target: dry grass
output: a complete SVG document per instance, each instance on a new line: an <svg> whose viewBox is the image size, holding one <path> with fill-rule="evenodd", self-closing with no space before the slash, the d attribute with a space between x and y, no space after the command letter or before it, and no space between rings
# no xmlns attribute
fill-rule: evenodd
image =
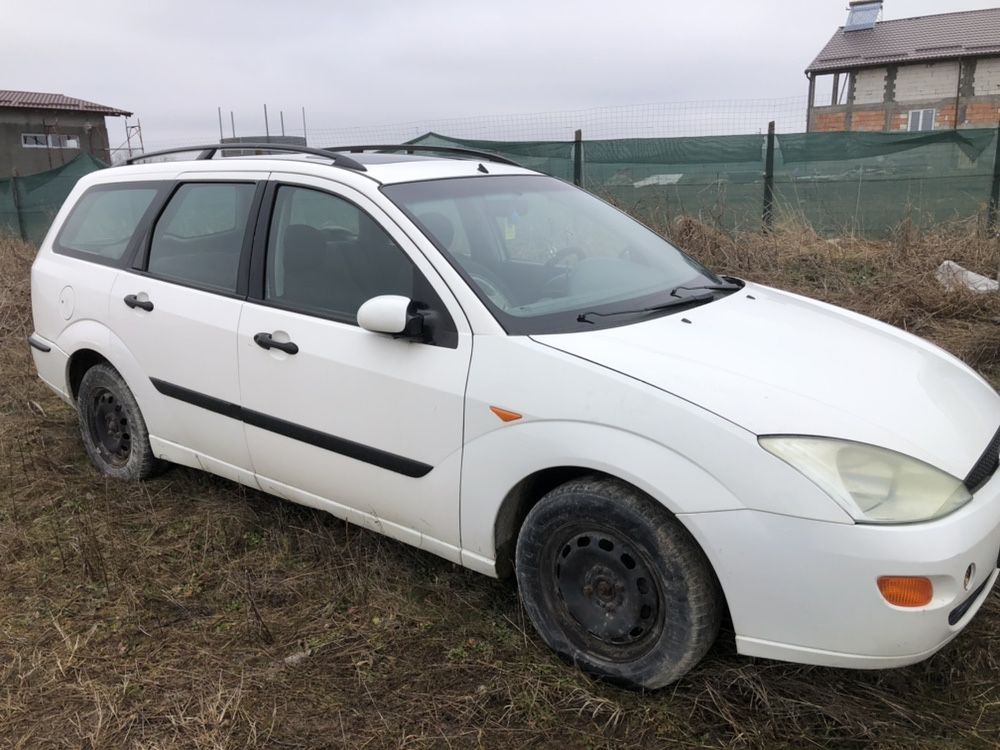
<svg viewBox="0 0 1000 750"><path fill-rule="evenodd" d="M869 315L937 343L999 383L1000 374L1000 295L943 291L934 274L943 260L949 259L979 273L996 278L1000 269L1000 239L990 236L976 221L958 222L919 234L908 223L899 227L890 241L875 242L852 238L825 238L797 224L778 227L774 232L734 236L686 217L663 229L664 233L713 269L807 295Z"/></svg>
<svg viewBox="0 0 1000 750"><path fill-rule="evenodd" d="M593 682L555 659L528 628L511 584L493 581L330 517L179 467L142 486L106 482L91 469L78 442L74 414L36 380L24 338L30 331L27 273L33 250L18 242L0 240L0 746L17 748L442 747L847 747L864 748L995 747L1000 735L1000 606L995 595L958 641L924 664L896 671L858 673L738 658L726 632L703 664L680 683L655 695L638 695ZM942 293L932 272L944 257L995 274L998 246L971 227L953 227L937 236L901 232L894 242L827 241L799 228L736 239L687 220L668 229L678 241L715 268L814 295L871 314L938 341L1000 383L1000 296Z"/></svg>

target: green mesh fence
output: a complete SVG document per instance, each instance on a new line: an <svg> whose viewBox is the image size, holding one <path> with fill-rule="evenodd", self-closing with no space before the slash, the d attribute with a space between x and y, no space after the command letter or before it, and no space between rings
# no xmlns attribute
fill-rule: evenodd
<svg viewBox="0 0 1000 750"><path fill-rule="evenodd" d="M29 176L0 180L0 232L7 231L36 244L42 241L56 213L79 178L108 165L88 154L82 154L72 161L55 169Z"/></svg>
<svg viewBox="0 0 1000 750"><path fill-rule="evenodd" d="M805 220L820 232L883 236L906 218L922 226L977 215L986 210L995 178L997 133L996 129L906 133L807 133L776 136L773 182L776 219ZM687 214L730 229L755 229L761 227L764 195L767 136L762 135L585 141L580 144L581 185L651 224L660 224ZM416 144L461 146L497 152L532 168L565 179L573 179L576 143L475 141L430 134L415 140Z"/></svg>
<svg viewBox="0 0 1000 750"><path fill-rule="evenodd" d="M984 213L997 177L997 133L996 129L903 133L815 133L776 135L773 183L775 218L804 220L823 233L854 233L874 237L883 236L906 218L922 226ZM758 229L762 224L767 137L760 135L581 141L579 164L582 186L655 226L686 214L729 229ZM85 153L64 166L39 174L0 181L0 228L40 243L60 205L80 177L106 165ZM540 172L570 181L574 179L578 145L573 141L516 142L461 139L430 133L412 141L416 144L465 147L498 153Z"/></svg>
<svg viewBox="0 0 1000 750"><path fill-rule="evenodd" d="M585 188L612 201L626 211L654 225L665 223L680 215L694 215L714 223L734 227L759 224L762 205L762 165L764 138L758 135L597 141L583 143L582 183Z"/></svg>
<svg viewBox="0 0 1000 750"><path fill-rule="evenodd" d="M16 235L20 235L20 226L13 196L13 182L9 180L0 181L0 235L7 233Z"/></svg>
<svg viewBox="0 0 1000 750"><path fill-rule="evenodd" d="M573 180L574 150L574 142L547 141L529 142L456 139L433 133L428 133L410 142L415 144L433 146L460 147L490 152L506 156L516 161L524 167L566 180Z"/></svg>
<svg viewBox="0 0 1000 750"><path fill-rule="evenodd" d="M882 235L906 218L924 226L947 220L977 215L986 209L990 197L996 153L996 129L947 131L923 134L864 133L801 134L778 136L778 161L774 172L777 211L805 219L820 231Z"/></svg>

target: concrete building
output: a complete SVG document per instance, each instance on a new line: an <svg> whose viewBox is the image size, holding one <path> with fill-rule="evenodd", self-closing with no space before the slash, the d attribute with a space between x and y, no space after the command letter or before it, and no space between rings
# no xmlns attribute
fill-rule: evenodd
<svg viewBox="0 0 1000 750"><path fill-rule="evenodd" d="M105 162L110 162L110 149L105 117L112 116L130 117L132 113L98 104L57 94L0 90L0 180L14 173L23 176L47 170L68 162L83 153L88 153Z"/></svg>
<svg viewBox="0 0 1000 750"><path fill-rule="evenodd" d="M940 129L996 127L1000 118L1000 8L950 13L880 22L882 2L851 2L848 23L841 26L805 72L809 79L808 131L923 131Z"/></svg>

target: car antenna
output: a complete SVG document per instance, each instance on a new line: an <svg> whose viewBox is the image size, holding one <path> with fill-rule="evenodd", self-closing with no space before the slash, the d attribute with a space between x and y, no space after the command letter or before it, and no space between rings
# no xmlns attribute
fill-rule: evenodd
<svg viewBox="0 0 1000 750"><path fill-rule="evenodd" d="M478 167L478 171L488 174L489 173L486 167L481 163L480 163Z"/></svg>

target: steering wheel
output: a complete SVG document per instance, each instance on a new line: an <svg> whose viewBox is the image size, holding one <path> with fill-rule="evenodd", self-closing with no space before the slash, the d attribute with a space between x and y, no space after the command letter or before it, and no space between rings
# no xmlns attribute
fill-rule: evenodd
<svg viewBox="0 0 1000 750"><path fill-rule="evenodd" d="M336 226L323 226L320 230L328 241L341 241L353 239L356 236L348 229Z"/></svg>
<svg viewBox="0 0 1000 750"><path fill-rule="evenodd" d="M470 259L463 258L460 262L473 281L492 303L502 310L507 310L512 306L511 295L501 280L486 266Z"/></svg>
<svg viewBox="0 0 1000 750"><path fill-rule="evenodd" d="M574 256L580 259L586 258L587 254L583 250L576 246L567 246L553 251L543 264L547 267L552 267L560 264L561 261Z"/></svg>

